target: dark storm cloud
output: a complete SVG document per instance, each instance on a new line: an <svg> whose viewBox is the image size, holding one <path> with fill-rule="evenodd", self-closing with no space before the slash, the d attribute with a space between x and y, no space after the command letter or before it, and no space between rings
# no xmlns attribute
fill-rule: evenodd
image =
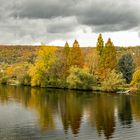
<svg viewBox="0 0 140 140"><path fill-rule="evenodd" d="M17 8L18 9L14 11L16 12L12 14L15 16L19 15L21 18L25 18L24 17L37 19L42 18L40 19L44 18L46 19L53 18L57 17L62 16L62 17L71 15L71 6L73 6L73 1L69 0L64 1L62 0L21 0L20 2L16 4Z"/></svg>
<svg viewBox="0 0 140 140"><path fill-rule="evenodd" d="M6 0L0 0L0 36L2 36L0 39L0 43L8 42L6 41L13 42L19 42L17 43L24 42L37 42L45 40L50 41L59 37L62 39L67 38L73 35L75 31L81 27L81 26L91 28L93 32L110 32L128 30L137 28L140 24L140 0L117 0L119 1L111 0Z"/></svg>
<svg viewBox="0 0 140 140"><path fill-rule="evenodd" d="M139 25L140 23L140 13L139 15L140 9L139 11L140 1L138 0L125 0L121 1L105 0L76 0L78 1L70 0L64 0L66 1L60 0L31 0L29 1L25 0L21 0L20 5L18 2L17 7L17 11L16 9L13 15L13 16L17 16L17 15L22 18L37 19L50 19L58 17L64 17L75 16L80 24L82 24L90 26L98 32L103 31L101 32L108 31L117 31L130 29L135 27ZM60 26L57 26L58 24L54 27L54 31L53 31L51 27L49 27L52 32L60 31L58 27L62 28L62 27L63 22ZM65 25L64 26L64 31L69 30L69 26Z"/></svg>

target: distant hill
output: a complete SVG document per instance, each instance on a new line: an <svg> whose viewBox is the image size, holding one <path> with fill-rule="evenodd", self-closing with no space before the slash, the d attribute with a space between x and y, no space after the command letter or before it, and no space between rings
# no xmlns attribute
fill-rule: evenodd
<svg viewBox="0 0 140 140"><path fill-rule="evenodd" d="M5 63L11 64L21 62L34 62L34 61L36 57L36 53L39 48L39 46L21 45L0 45L0 64ZM118 60L123 54L130 53L132 54L137 66L140 66L139 62L140 60L140 46L135 46L137 47L116 47L117 51ZM95 52L95 47L81 47L81 49L84 55L85 59L86 62L87 58ZM58 53L60 53L63 47L57 47L58 49Z"/></svg>

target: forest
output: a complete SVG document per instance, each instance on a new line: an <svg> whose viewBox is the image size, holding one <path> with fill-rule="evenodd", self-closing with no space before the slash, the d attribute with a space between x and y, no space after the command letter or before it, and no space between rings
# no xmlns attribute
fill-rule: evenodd
<svg viewBox="0 0 140 140"><path fill-rule="evenodd" d="M19 85L36 87L57 88L83 90L108 91L106 92L128 91L140 91L140 46L130 47L123 47L115 46L110 38L105 44L103 39L102 34L99 34L97 41L96 47L80 47L79 42L76 40L74 41L73 46L70 46L67 41L63 47L57 46L52 46L43 44L39 46L34 46L10 45L0 46L0 83L10 85Z"/></svg>

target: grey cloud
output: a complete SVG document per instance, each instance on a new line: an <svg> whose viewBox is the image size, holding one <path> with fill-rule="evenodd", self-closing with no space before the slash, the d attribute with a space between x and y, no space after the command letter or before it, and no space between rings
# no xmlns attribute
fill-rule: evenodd
<svg viewBox="0 0 140 140"><path fill-rule="evenodd" d="M125 0L121 1L121 0L116 1L110 0L51 0L0 0L1 7L0 8L0 43L4 43L8 40L10 43L13 42L21 43L23 42L28 44L28 42L51 41L58 38L62 39L66 39L70 37L73 38L74 32L82 26L85 26L91 28L93 32L112 32L117 31L134 29L140 25L140 0Z"/></svg>
<svg viewBox="0 0 140 140"><path fill-rule="evenodd" d="M78 23L75 17L69 17L65 18L60 17L56 18L52 20L50 20L50 21L47 25L47 31L50 33L64 33L65 34L73 31L75 27L76 28L78 25Z"/></svg>
<svg viewBox="0 0 140 140"><path fill-rule="evenodd" d="M62 0L33 0L27 1L29 0L21 0L21 2L20 3L16 3L16 6L17 8L13 14L13 16L18 16L22 18L24 18L24 17L37 19L44 18L53 18L61 16L64 17L62 16L67 16L71 15L71 4L74 3L69 0L64 1Z"/></svg>
<svg viewBox="0 0 140 140"><path fill-rule="evenodd" d="M12 43L18 44L16 43L30 44L32 42L39 42L45 39L46 37L46 30L45 21L39 20L32 20L24 19L20 20L12 18L10 18L6 23L4 22L0 22L0 34L1 38L0 39L0 43L5 44L10 43L14 44ZM44 39L41 39L42 38Z"/></svg>
<svg viewBox="0 0 140 140"><path fill-rule="evenodd" d="M109 32L107 31L112 32L123 30L128 30L132 28L133 28L139 24L135 23L132 23L134 24L127 22L126 23L116 24L110 24L100 25L94 26L93 25L92 30L97 33L100 32Z"/></svg>
<svg viewBox="0 0 140 140"><path fill-rule="evenodd" d="M66 17L75 16L80 24L97 27L96 31L100 30L100 31L104 32L104 27L107 27L105 31L117 31L130 29L139 25L140 23L140 11L139 9L140 5L139 0L125 0L121 1L103 0L64 0L66 1L60 0L45 0L47 1L41 0L29 0L31 1L25 0L21 0L19 4L18 2L15 7L17 7L13 13L13 16L19 16L20 18L39 19L51 19L61 17ZM55 26L52 22L53 26L48 28L49 32L54 32L58 31L62 32L62 30L56 27L62 27L63 26L66 31L70 29L67 25L59 23L60 26L58 26L57 22ZM101 27L100 29L98 28Z"/></svg>
<svg viewBox="0 0 140 140"><path fill-rule="evenodd" d="M87 4L82 6L78 5L78 7L77 8L81 10L77 11L78 16L78 21L82 24L88 25L90 26L94 26L94 28L98 28L95 30L98 31L98 30L103 32L106 31L117 31L130 29L139 25L140 24L140 20L139 16L140 16L139 12L140 12L139 8L140 4L135 3L131 3L133 2L129 0L127 1L124 0L123 2L117 1L111 1L107 0L103 1L102 0L94 1L89 0L89 4L88 2ZM104 28L105 27L107 28Z"/></svg>
<svg viewBox="0 0 140 140"><path fill-rule="evenodd" d="M37 20L33 19L27 20L29 19L23 19L17 20L19 19L10 18L6 23L4 22L0 22L0 36L1 36L0 40L0 44L8 44L6 43L15 44L31 44L35 42L40 43L38 42L48 43L58 39L58 38L63 40L64 39L68 39L68 38L73 36L72 30L71 32L70 30L74 27L67 27L70 29L66 31L63 28L63 24L65 24L68 22L72 22L73 20L73 18L59 19L59 20L57 19L49 21L45 19L39 19ZM59 23L60 20L63 20L64 23L62 24ZM62 32L57 30L57 27L58 27L60 31L60 28L62 31ZM54 28L56 28L56 31L54 33ZM76 25L76 20L75 23ZM65 33L63 32L65 31ZM52 23L54 24L51 24ZM60 27L61 25L61 28Z"/></svg>

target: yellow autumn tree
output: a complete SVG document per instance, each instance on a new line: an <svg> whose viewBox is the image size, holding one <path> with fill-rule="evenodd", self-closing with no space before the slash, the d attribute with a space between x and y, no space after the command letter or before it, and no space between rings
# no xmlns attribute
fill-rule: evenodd
<svg viewBox="0 0 140 140"><path fill-rule="evenodd" d="M132 86L138 88L136 89L140 90L140 69L139 69L135 71L132 78L131 84Z"/></svg>
<svg viewBox="0 0 140 140"><path fill-rule="evenodd" d="M47 74L49 70L49 69L53 64L55 62L56 56L55 57L56 48L51 46L42 45L41 47L40 45L40 48L37 54L37 58L34 65L30 68L29 73L29 74L31 78L31 86L46 86L47 78Z"/></svg>

